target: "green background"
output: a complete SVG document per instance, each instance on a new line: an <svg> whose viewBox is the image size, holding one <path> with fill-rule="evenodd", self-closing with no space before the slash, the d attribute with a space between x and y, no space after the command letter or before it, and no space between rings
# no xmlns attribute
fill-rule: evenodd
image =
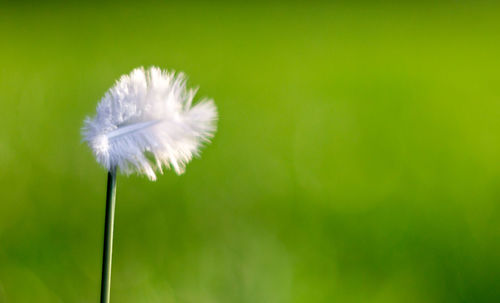
<svg viewBox="0 0 500 303"><path fill-rule="evenodd" d="M187 73L190 85L200 87L198 97L213 97L221 117L215 139L180 177L169 171L156 182L136 176L118 178L113 272L111 302L427 302L500 302L500 17L500 8L492 2L384 3L359 2L347 4L256 3L240 5L231 3L162 4L138 1L133 3L53 4L0 4L0 302L98 302L99 295L106 175L80 137L84 116L93 115L98 101L119 76L139 66L157 66Z"/></svg>

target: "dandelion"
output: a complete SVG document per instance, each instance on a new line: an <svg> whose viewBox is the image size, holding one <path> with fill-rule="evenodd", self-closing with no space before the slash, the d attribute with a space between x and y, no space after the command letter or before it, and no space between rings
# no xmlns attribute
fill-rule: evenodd
<svg viewBox="0 0 500 303"><path fill-rule="evenodd" d="M118 171L127 175L134 173L145 175L151 180L156 180L158 173L163 173L164 168L171 168L178 174L182 174L187 163L195 156L199 155L199 148L212 138L216 130L217 112L213 99L204 99L193 105L192 101L196 93L196 89L186 89L186 77L181 73L169 72L153 67L147 70L138 67L128 75L123 75L104 96L97 107L97 114L92 118L86 117L82 131L83 136L99 163L108 170L102 278L101 289L101 303L109 302L109 291L111 275L111 266L116 183L116 176Z"/></svg>

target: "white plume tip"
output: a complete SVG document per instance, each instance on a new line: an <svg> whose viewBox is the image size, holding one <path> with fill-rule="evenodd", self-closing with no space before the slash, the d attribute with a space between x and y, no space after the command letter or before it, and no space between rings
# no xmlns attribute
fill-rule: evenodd
<svg viewBox="0 0 500 303"><path fill-rule="evenodd" d="M196 91L192 89L187 89L185 77L182 73L168 72L152 66L148 71L142 68L134 69L129 75L123 75L101 100L97 107L97 114L93 117L86 117L82 131L84 139L90 147L98 162L109 171L114 167L118 167L121 172L128 175L132 173L145 174L151 180L156 180L156 172L163 173L162 166L168 168L172 167L177 174L183 174L186 165L193 157L199 154L199 150L203 143L210 141L216 131L217 111L213 100L204 99L192 106L192 102Z"/></svg>

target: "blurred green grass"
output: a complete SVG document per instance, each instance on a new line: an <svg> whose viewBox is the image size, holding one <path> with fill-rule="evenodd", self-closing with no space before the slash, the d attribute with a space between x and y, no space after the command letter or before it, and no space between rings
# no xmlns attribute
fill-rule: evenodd
<svg viewBox="0 0 500 303"><path fill-rule="evenodd" d="M109 4L29 4L1 5L0 13L0 201L0 302L94 302L98 300L106 175L81 141L80 130L84 116L93 114L98 100L119 76L140 65L155 65L188 73L191 85L200 85L199 96L214 97L220 112L219 130L214 140L180 178L169 172L154 184L141 177L119 177L118 188L112 292L113 302L498 302L500 298L500 205L500 110L499 67L500 35L499 6L490 2L449 2L438 4L301 3L236 5L231 3L191 4L123 3Z"/></svg>

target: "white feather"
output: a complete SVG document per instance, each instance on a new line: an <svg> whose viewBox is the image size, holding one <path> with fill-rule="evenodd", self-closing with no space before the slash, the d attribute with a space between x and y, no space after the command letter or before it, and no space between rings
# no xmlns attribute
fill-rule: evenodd
<svg viewBox="0 0 500 303"><path fill-rule="evenodd" d="M123 75L101 100L97 107L97 113L95 117L85 119L82 131L84 138L92 150L98 162L108 170L117 167L125 174L137 173L146 175L152 180L156 180L155 169L162 173L162 166L171 167L179 174L183 173L186 165L194 156L198 155L202 143L208 142L216 130L217 112L213 100L203 99L192 107L192 102L196 90L186 88L185 78L182 73L176 74L153 67L147 70L140 68L135 69L128 75Z"/></svg>

